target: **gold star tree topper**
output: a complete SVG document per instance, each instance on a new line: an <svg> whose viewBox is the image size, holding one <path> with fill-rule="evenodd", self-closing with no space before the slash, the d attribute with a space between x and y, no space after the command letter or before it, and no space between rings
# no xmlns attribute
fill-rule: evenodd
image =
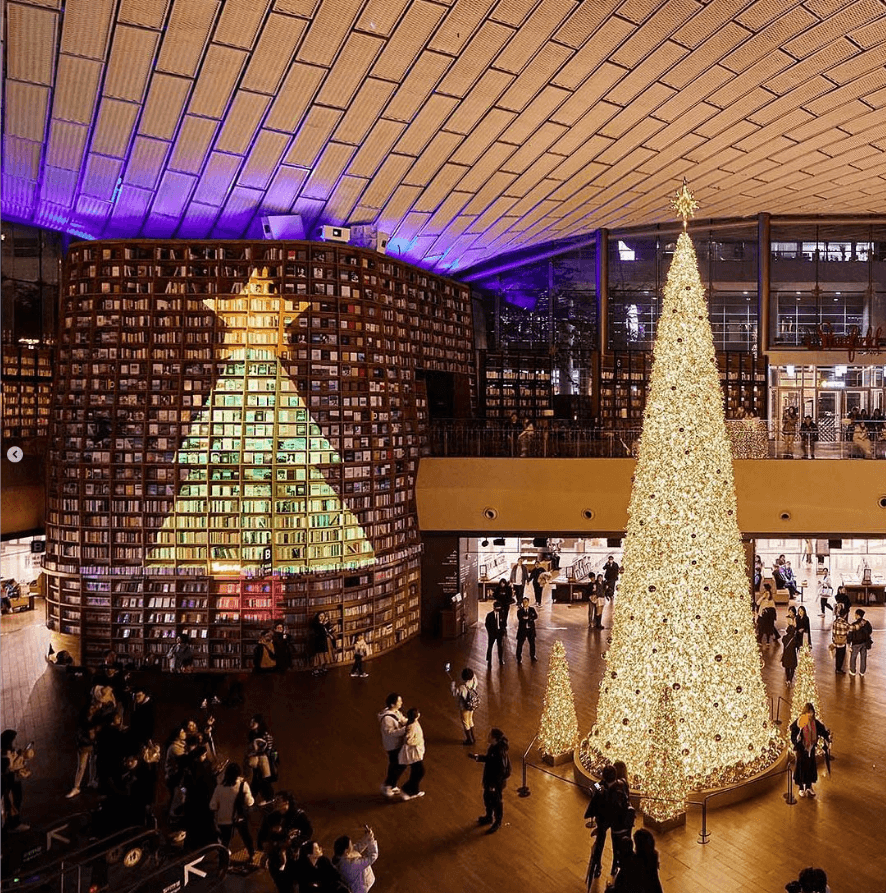
<svg viewBox="0 0 886 893"><path fill-rule="evenodd" d="M684 231L687 227L688 220L694 216L696 210L699 206L688 187L686 180L684 179L682 185L671 202L671 206L683 220Z"/></svg>

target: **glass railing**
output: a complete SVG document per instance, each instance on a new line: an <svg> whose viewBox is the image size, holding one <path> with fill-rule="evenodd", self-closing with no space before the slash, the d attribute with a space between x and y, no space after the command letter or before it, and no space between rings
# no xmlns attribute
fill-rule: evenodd
<svg viewBox="0 0 886 893"><path fill-rule="evenodd" d="M429 453L437 457L583 458L631 458L636 456L641 432L639 427L612 428L596 427L589 423L543 419L526 429L497 421L471 420L435 420L431 422L429 437ZM886 459L886 423L868 423L865 438L855 437L854 424L829 430L828 439L820 438L814 445L814 451L798 437L785 437L776 425L760 419L726 420L735 459L801 459L812 453L814 459Z"/></svg>

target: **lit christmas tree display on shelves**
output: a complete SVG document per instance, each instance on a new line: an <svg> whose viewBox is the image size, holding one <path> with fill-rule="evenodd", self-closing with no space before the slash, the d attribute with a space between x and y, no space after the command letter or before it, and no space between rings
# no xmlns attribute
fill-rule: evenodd
<svg viewBox="0 0 886 893"><path fill-rule="evenodd" d="M619 594L614 606L611 640L599 697L596 723L581 745L580 762L592 774L618 759L624 761L639 790L686 791L734 784L773 765L783 750L783 741L770 722L751 610L745 554L738 525L731 452L724 421L723 400L708 313L694 248L686 229L697 205L685 183L672 204L684 221L665 287L630 505ZM679 760L662 753L661 691L667 686L676 740L664 742Z"/></svg>
<svg viewBox="0 0 886 893"><path fill-rule="evenodd" d="M538 738L540 750L547 761L556 764L570 758L579 739L579 731L565 648L562 641L557 641L552 650L549 667L547 685Z"/></svg>
<svg viewBox="0 0 886 893"><path fill-rule="evenodd" d="M810 645L804 645L798 650L797 663L791 697L791 709L792 717L796 718L808 702L814 706L817 715L820 711L820 700L815 677L815 665Z"/></svg>

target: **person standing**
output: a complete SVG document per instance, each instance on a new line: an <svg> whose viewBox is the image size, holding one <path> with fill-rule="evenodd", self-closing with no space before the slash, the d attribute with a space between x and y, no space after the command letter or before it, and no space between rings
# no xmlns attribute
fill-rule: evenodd
<svg viewBox="0 0 886 893"><path fill-rule="evenodd" d="M277 671L282 672L288 671L292 665L292 656L290 647L291 641L291 637L285 630L285 626L283 622L278 620L274 624L272 636L273 638L272 644L275 658Z"/></svg>
<svg viewBox="0 0 886 893"><path fill-rule="evenodd" d="M484 764L482 780L485 814L478 819L478 824L491 826L486 833L491 834L500 829L503 817L503 792L511 772L511 767L508 751L508 740L501 729L491 728L488 738L488 748L486 754L470 753L468 758Z"/></svg>
<svg viewBox="0 0 886 893"><path fill-rule="evenodd" d="M350 893L366 893L376 881L372 867L379 855L378 845L373 830L366 825L366 833L362 839L355 844L346 836L339 837L334 844L334 853L332 864L336 868Z"/></svg>
<svg viewBox="0 0 886 893"><path fill-rule="evenodd" d="M516 659L518 664L522 664L522 653L524 642L528 640L530 658L532 662L536 662L536 623L538 616L536 609L530 606L529 597L523 597L522 604L517 613L518 628L517 632Z"/></svg>
<svg viewBox="0 0 886 893"><path fill-rule="evenodd" d="M359 633L356 637L353 648L354 658L354 663L350 675L353 677L368 678L369 674L365 672L363 665L364 660L371 652L371 648L365 637L364 633Z"/></svg>
<svg viewBox="0 0 886 893"><path fill-rule="evenodd" d="M262 633L253 651L253 662L254 672L259 673L269 673L275 671L277 664L273 633L269 630Z"/></svg>
<svg viewBox="0 0 886 893"><path fill-rule="evenodd" d="M605 584L605 598L611 601L613 599L620 570L619 566L614 560L613 556L609 555L603 567L603 573Z"/></svg>
<svg viewBox="0 0 886 893"><path fill-rule="evenodd" d="M799 648L805 645L811 645L811 636L810 621L805 606L801 606L797 609L796 624L797 646Z"/></svg>
<svg viewBox="0 0 886 893"><path fill-rule="evenodd" d="M477 689L478 685L474 672L469 668L464 668L461 672L461 685L456 685L455 681L451 679L451 687L452 695L458 699L461 721L465 735L464 745L471 745L475 743L473 714L480 702L479 694Z"/></svg>
<svg viewBox="0 0 886 893"><path fill-rule="evenodd" d="M193 663L194 653L193 648L190 642L190 637L188 633L182 632L176 637L176 642L169 651L167 655L169 662L170 671L174 673L181 673L185 667Z"/></svg>
<svg viewBox="0 0 886 893"><path fill-rule="evenodd" d="M487 664L491 666L493 647L497 647L499 660L500 664L504 665L503 646L503 634L500 627L500 613L494 605L487 615L485 621L485 627L488 639L486 658Z"/></svg>
<svg viewBox="0 0 886 893"><path fill-rule="evenodd" d="M385 708L378 715L383 747L388 755L388 767L386 776L382 786L382 792L386 797L391 798L400 793L397 783L405 767L400 765L399 760L400 749L406 734L406 717L401 713L402 698L398 693L392 692L387 696Z"/></svg>
<svg viewBox="0 0 886 893"><path fill-rule="evenodd" d="M17 730L5 729L0 736L0 774L2 789L3 813L5 818L3 828L4 832L25 832L31 827L21 821L21 809L23 797L22 778L28 777L30 771L27 767L27 761L33 754L29 747L22 750L16 750L14 746L17 735Z"/></svg>
<svg viewBox="0 0 886 893"><path fill-rule="evenodd" d="M781 660L782 665L785 671L785 679L787 687L793 686L793 681L794 673L796 669L798 660L798 643L795 623L793 615L789 613L787 617L787 626L782 637L782 644L783 650Z"/></svg>
<svg viewBox="0 0 886 893"><path fill-rule="evenodd" d="M819 747L827 748L831 739L830 731L817 719L814 707L811 703L806 703L802 712L790 726L790 738L796 754L796 761L794 771L794 781L799 786L799 797L815 797L813 785L818 779L816 752Z"/></svg>
<svg viewBox="0 0 886 893"><path fill-rule="evenodd" d="M516 563L512 567L510 575L510 582L515 599L522 600L525 584L527 580L527 572L522 557L519 557Z"/></svg>
<svg viewBox="0 0 886 893"><path fill-rule="evenodd" d="M848 641L851 645L850 664L850 676L855 676L857 667L860 677L864 677L866 670L867 652L872 646L872 626L865 618L865 610L858 608L855 612L855 621L851 624L848 636Z"/></svg>
<svg viewBox="0 0 886 893"><path fill-rule="evenodd" d="M607 831L611 830L613 851L613 874L618 867L618 838L629 837L634 818L634 812L631 807L627 782L618 777L618 772L614 765L607 765L602 772L600 784L594 786L595 791L585 813L585 819L592 818L596 821L595 842L589 866L589 878L599 877L602 872L602 858Z"/></svg>
<svg viewBox="0 0 886 893"><path fill-rule="evenodd" d="M510 610L514 602L513 591L509 582L503 577L499 582L494 593L494 604L499 613L499 626L502 636L506 636Z"/></svg>
<svg viewBox="0 0 886 893"><path fill-rule="evenodd" d="M832 641L835 651L835 672L838 674L845 674L844 666L846 653L846 649L850 627L846 614L840 605L839 606L835 612L835 617L832 628Z"/></svg>
<svg viewBox="0 0 886 893"><path fill-rule="evenodd" d="M815 459L815 445L818 439L818 434L817 425L812 419L811 415L806 415L803 420L800 426L800 436L804 459Z"/></svg>
<svg viewBox="0 0 886 893"><path fill-rule="evenodd" d="M829 603L829 599L833 593L833 589L829 573L826 567L823 578L818 582L818 595L820 602L821 611L819 616L823 618L826 610L833 610Z"/></svg>
<svg viewBox="0 0 886 893"><path fill-rule="evenodd" d="M420 714L416 707L407 710L407 719L406 732L399 759L401 765L409 766L410 771L409 776L401 791L401 799L406 800L423 797L425 792L418 789L425 772L423 761L425 753L425 741L422 727L419 722Z"/></svg>
<svg viewBox="0 0 886 893"><path fill-rule="evenodd" d="M784 438L784 458L794 458L794 445L796 440L798 425L798 415L796 407L788 406L785 411L782 424L782 431Z"/></svg>
<svg viewBox="0 0 886 893"><path fill-rule="evenodd" d="M225 847L229 847L235 829L239 832L249 854L250 860L254 859L255 849L247 820L247 811L255 802L248 784L241 774L240 766L236 763L229 763L225 769L222 781L216 786L209 803L209 809L214 812L221 842Z"/></svg>
<svg viewBox="0 0 886 893"><path fill-rule="evenodd" d="M542 602L542 597L544 585L542 577L546 571L545 565L538 563L529 574L529 581L532 584L535 604L536 607L540 607Z"/></svg>

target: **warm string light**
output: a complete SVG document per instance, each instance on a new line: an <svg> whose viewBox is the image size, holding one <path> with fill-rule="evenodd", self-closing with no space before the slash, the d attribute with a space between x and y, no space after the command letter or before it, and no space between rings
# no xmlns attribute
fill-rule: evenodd
<svg viewBox="0 0 886 893"><path fill-rule="evenodd" d="M622 576L613 612L613 628L597 710L597 720L581 748L582 763L593 772L616 760L624 760L640 790L671 791L678 800L682 791L734 783L771 765L784 745L770 722L751 610L744 550L738 525L730 444L725 429L722 393L703 288L691 239L685 231L679 237L666 284L638 458L631 495ZM669 687L674 735L662 745L661 691Z"/></svg>
<svg viewBox="0 0 886 893"><path fill-rule="evenodd" d="M733 459L753 459L768 458L769 452L769 439L766 424L762 419L735 419L726 422L727 434L731 444Z"/></svg>
<svg viewBox="0 0 886 893"><path fill-rule="evenodd" d="M647 796L641 803L641 808L646 815L659 822L664 822L685 810L686 781L678 742L677 725L671 688L666 685L661 688L657 703L653 725L650 731L649 759L644 767L644 792Z"/></svg>
<svg viewBox="0 0 886 893"><path fill-rule="evenodd" d="M818 715L820 708L820 701L815 676L815 666L811 646L805 645L798 650L798 660L792 687L791 707L792 717L796 718L802 711L805 704L811 703Z"/></svg>
<svg viewBox="0 0 886 893"><path fill-rule="evenodd" d="M574 696L569 676L569 670L563 641L557 641L552 649L549 666L546 692L538 737L541 753L551 756L558 756L574 750L579 738L579 731L574 702Z"/></svg>

